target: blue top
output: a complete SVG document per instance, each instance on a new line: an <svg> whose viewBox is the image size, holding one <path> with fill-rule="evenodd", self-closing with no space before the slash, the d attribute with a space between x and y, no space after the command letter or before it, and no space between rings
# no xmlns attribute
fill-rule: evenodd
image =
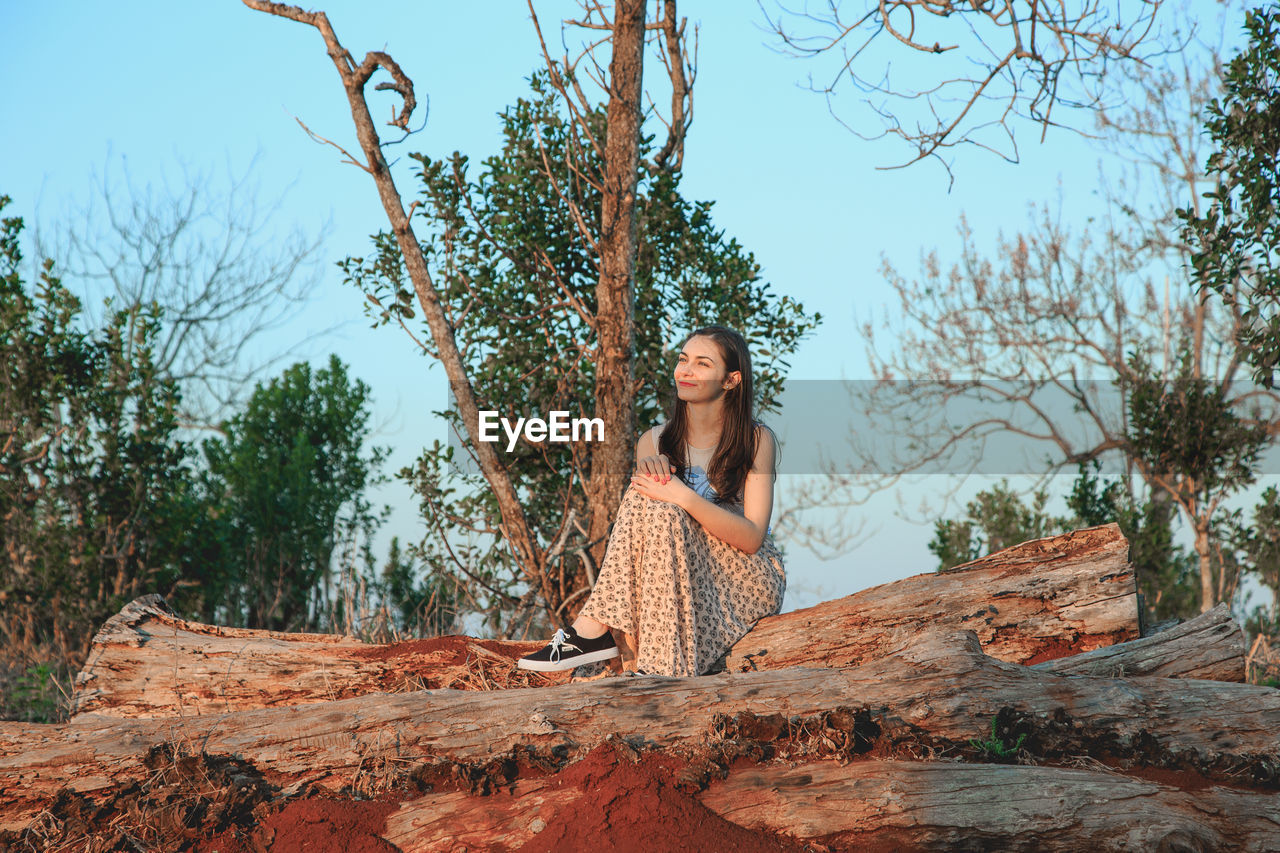
<svg viewBox="0 0 1280 853"><path fill-rule="evenodd" d="M692 465L686 468L685 475L686 482L694 492L703 498L714 502L718 495L702 466Z"/></svg>

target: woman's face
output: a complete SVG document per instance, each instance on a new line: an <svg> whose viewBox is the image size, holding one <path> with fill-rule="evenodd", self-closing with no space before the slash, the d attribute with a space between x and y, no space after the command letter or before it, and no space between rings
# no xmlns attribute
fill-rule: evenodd
<svg viewBox="0 0 1280 853"><path fill-rule="evenodd" d="M740 382L741 377L738 371L728 372L723 355L714 340L708 337L696 336L687 341L681 350L673 376L676 383L677 395L679 399L689 403L709 402L723 397L726 392Z"/></svg>

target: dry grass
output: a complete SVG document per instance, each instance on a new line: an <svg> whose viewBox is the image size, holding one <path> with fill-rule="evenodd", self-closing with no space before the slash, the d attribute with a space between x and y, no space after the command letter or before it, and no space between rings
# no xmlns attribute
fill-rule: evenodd
<svg viewBox="0 0 1280 853"><path fill-rule="evenodd" d="M1269 635L1259 634L1255 638L1246 657L1246 682L1253 684L1280 687L1280 648Z"/></svg>

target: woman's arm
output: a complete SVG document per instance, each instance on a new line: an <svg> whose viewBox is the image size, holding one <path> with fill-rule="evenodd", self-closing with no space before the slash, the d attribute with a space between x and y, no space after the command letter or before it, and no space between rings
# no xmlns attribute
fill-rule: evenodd
<svg viewBox="0 0 1280 853"><path fill-rule="evenodd" d="M686 511L711 535L747 553L755 553L762 545L772 513L775 448L771 431L758 427L757 449L751 472L747 476L743 491L744 515L740 515L698 495L676 477L665 483L657 483L647 477L633 477L633 487L648 497L675 503Z"/></svg>
<svg viewBox="0 0 1280 853"><path fill-rule="evenodd" d="M666 456L660 454L657 447L658 427L654 427L640 435L636 447L636 466L633 476L647 475L660 482L665 482L670 479L675 469L670 463Z"/></svg>

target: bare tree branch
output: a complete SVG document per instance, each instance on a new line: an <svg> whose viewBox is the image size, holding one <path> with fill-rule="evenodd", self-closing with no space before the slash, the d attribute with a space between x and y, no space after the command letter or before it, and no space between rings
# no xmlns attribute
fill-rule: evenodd
<svg viewBox="0 0 1280 853"><path fill-rule="evenodd" d="M311 25L321 33L329 55L342 79L368 172L372 175L447 376L462 418L463 428L475 440L479 408L467 368L429 272L427 263L387 164L366 102L364 87L379 67L392 75L392 82L377 85L377 89L390 89L402 97L403 107L391 123L406 131L416 102L412 82L395 61L385 53L371 51L358 67L340 43L325 14L266 0L243 0L248 8ZM474 450L482 474L493 491L502 515L502 532L530 583L539 586L551 601L545 570L544 555L534 536L507 471L491 444L472 440L467 445Z"/></svg>
<svg viewBox="0 0 1280 853"><path fill-rule="evenodd" d="M50 231L35 235L40 255L58 258L67 281L80 286L88 315L101 326L107 319L102 312L158 305L164 315L153 358L160 375L180 381L184 391L182 420L192 425L212 429L252 386L253 379L287 353L254 361L245 357L250 348L295 316L299 305L312 297L321 275L320 252L328 225L313 236L297 229L282 235L274 222L289 190L264 204L252 180L253 162L239 174L230 171L224 185L206 173L185 170L180 186L136 185L122 157L118 179L109 158L74 223L69 215Z"/></svg>
<svg viewBox="0 0 1280 853"><path fill-rule="evenodd" d="M1103 81L1111 64L1144 63L1137 52L1150 35L1161 0L1138 3L1129 17L1121 17L1126 9L1091 0L1048 2L1041 0L992 0L972 3L943 0L880 0L869 10L861 5L853 19L845 19L842 0L830 0L820 12L792 9L778 2L775 15L758 0L782 51L813 61L831 54L839 60L827 83L809 85L827 98L832 114L861 137L896 136L914 152L895 168L932 157L950 169L941 154L961 144L974 144L1015 162L1018 154L1011 120L1016 116L1040 125L1042 136L1050 126L1061 126L1051 115L1059 103L1074 107L1097 107L1103 103ZM865 96L862 101L881 125L878 134L858 121L840 118L836 105L846 87ZM889 78L892 50L880 44L884 32L911 58L897 81ZM872 44L882 73L868 74ZM918 100L920 108L887 107L885 100L908 106ZM983 131L999 130L997 138Z"/></svg>

